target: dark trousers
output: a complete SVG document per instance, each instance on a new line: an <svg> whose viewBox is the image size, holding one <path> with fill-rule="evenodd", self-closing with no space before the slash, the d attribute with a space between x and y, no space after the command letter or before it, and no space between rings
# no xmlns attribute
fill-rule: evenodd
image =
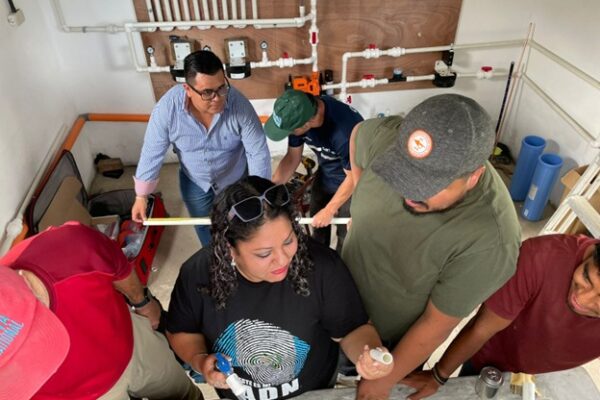
<svg viewBox="0 0 600 400"><path fill-rule="evenodd" d="M311 190L310 209L310 215L313 216L327 205L334 195L335 193L326 190L322 182L321 175L318 170L316 176L313 182ZM313 228L312 237L319 242L329 246L331 242L331 225L323 228ZM346 225L336 225L337 239L336 251L340 254L347 231ZM351 199L348 199L338 210L335 216L338 217L350 217L350 205Z"/></svg>

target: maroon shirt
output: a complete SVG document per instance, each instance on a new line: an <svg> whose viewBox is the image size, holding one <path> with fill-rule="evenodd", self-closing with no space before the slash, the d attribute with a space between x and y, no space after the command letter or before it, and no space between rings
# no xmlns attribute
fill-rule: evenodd
<svg viewBox="0 0 600 400"><path fill-rule="evenodd" d="M570 369L600 357L600 319L582 316L577 314L569 308L567 300L574 270L582 263L584 251L589 246L600 241L582 236L558 235L548 235L526 240L521 247L516 274L501 288L484 303L487 307L499 316L513 321L509 326L492 337L471 359L475 367L494 366L503 371L522 372L531 374Z"/></svg>
<svg viewBox="0 0 600 400"><path fill-rule="evenodd" d="M50 295L50 308L67 329L70 339L70 348L65 360L56 372L32 399L96 399L111 389L123 373L131 358L133 349L133 335L131 317L123 296L113 286L113 281L126 278L131 273L131 267L118 245L101 233L78 223L68 223L60 227L49 229L17 245L0 259L0 265L32 271L43 281ZM35 369L35 359L31 366Z"/></svg>

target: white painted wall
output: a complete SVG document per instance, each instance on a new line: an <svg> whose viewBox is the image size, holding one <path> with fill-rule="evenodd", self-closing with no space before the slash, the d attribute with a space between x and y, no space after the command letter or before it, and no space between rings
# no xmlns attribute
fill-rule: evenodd
<svg viewBox="0 0 600 400"><path fill-rule="evenodd" d="M15 217L39 169L43 167L43 162L56 138L65 134L68 126L77 114L75 98L65 94L65 87L68 77L61 67L56 55L59 51L45 19L43 7L39 6L35 0L19 2L19 6L25 10L26 22L18 28L11 28L6 21L9 10L7 2L0 2L0 121L2 121L0 131L0 185L1 189L0 204L0 239L3 235L6 225Z"/></svg>
<svg viewBox="0 0 600 400"><path fill-rule="evenodd" d="M59 30L49 1L19 0L17 6L25 12L26 22L19 28L10 28L4 20L9 11L4 1L0 3L0 108L2 122L0 158L0 186L4 188L0 203L0 237L20 206L53 141L68 129L78 114L91 112L150 113L154 102L149 75L135 72L128 51L125 34L64 33ZM561 0L463 0L456 43L467 43L525 38L530 20L536 24L535 40L600 80L600 55L598 51L600 27L595 19L600 15L600 2L593 0L578 0L567 3ZM548 150L557 151L567 159L565 170L573 164L588 162L595 154L583 140L530 90L525 88L518 93L503 140L518 154L520 139L527 134L536 133L549 139ZM600 132L599 94L535 54L529 68L529 74L584 126L596 135ZM87 183L93 175L92 156L98 152L120 157L127 163L136 163L143 134L143 124L88 123L74 151ZM67 23L71 25L96 25L131 21L135 18L131 2L119 0L61 0ZM381 112L402 113L430 95L441 93L442 89L401 91L353 95L353 105L367 118ZM505 84L504 79L481 81L466 79L447 91L473 96L489 111L493 118L497 118ZM456 52L455 67L472 71L486 64L506 69L511 61L519 58L520 48ZM269 114L274 100L258 100L253 103L259 114ZM284 153L285 142L270 143L273 153ZM558 186L552 198L557 199Z"/></svg>

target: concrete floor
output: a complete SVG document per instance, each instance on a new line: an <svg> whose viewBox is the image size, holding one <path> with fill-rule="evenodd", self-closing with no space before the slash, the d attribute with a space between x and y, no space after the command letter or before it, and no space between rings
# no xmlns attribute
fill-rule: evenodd
<svg viewBox="0 0 600 400"><path fill-rule="evenodd" d="M180 266L194 253L200 248L200 243L192 227L186 226L166 227L156 254L152 267L153 271L150 277L149 286L153 294L168 308L171 290L178 275ZM180 216L184 217L189 215L180 197L178 178L178 164L165 164L161 170L158 189L162 194L166 209L170 216L176 217ZM132 177L135 171L134 167L127 167L124 174L118 179L113 179L97 175L89 192L94 194L112 190L133 187ZM544 213L544 218L537 222L530 222L520 217L523 239L537 235L554 210L549 206ZM434 365L441 356L451 341L471 317L463 320L448 339L432 355L426 364L426 368ZM600 361L596 360L584 366L590 374L596 385L600 390ZM213 399L218 398L213 390L205 385L200 385L207 399ZM280 160L276 157L273 161L274 170ZM517 210L520 214L522 203L516 203Z"/></svg>

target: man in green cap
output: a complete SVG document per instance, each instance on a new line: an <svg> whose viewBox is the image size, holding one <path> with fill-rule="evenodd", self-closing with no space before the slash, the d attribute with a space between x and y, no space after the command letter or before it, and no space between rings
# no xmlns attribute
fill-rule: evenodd
<svg viewBox="0 0 600 400"><path fill-rule="evenodd" d="M354 186L351 172L349 153L350 136L354 127L363 120L362 116L350 106L328 96L318 96L295 90L287 90L275 102L273 113L265 125L265 133L271 140L278 141L288 137L288 148L286 154L279 164L272 178L273 182L280 184L287 183L301 162L304 144L311 148L317 156L319 167L312 187L310 212L313 217L314 238L329 247L331 232L330 223L335 214L339 217L349 217L350 199ZM347 229L345 225L337 225L337 249L340 253Z"/></svg>

